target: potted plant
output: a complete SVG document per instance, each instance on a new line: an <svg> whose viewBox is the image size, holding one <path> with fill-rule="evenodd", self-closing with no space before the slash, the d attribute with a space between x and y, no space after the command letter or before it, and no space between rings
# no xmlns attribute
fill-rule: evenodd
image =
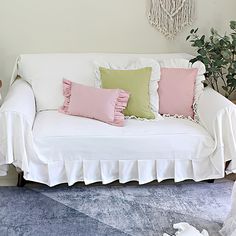
<svg viewBox="0 0 236 236"><path fill-rule="evenodd" d="M210 31L210 36L206 37L205 35L199 36L198 33L198 28L190 30L190 35L185 39L191 42L191 46L197 50L197 56L190 61L193 63L196 61L200 61L204 63L206 67L206 84L210 86L217 91L223 94L226 98L230 98L236 90L236 21L230 21L230 27L232 32L228 35L226 34L222 36L213 28Z"/></svg>

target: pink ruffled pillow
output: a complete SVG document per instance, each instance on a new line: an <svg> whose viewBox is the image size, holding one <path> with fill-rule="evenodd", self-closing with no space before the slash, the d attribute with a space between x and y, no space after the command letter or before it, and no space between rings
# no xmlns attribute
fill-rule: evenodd
<svg viewBox="0 0 236 236"><path fill-rule="evenodd" d="M196 78L198 73L198 69L194 68L189 69L181 68L161 68L161 79L159 85L158 91L160 103L159 113L162 114L175 115L194 118L193 106L194 98L194 91Z"/></svg>
<svg viewBox="0 0 236 236"><path fill-rule="evenodd" d="M65 98L64 105L58 111L66 114L80 116L94 119L99 120L112 125L119 126L124 126L124 116L123 111L126 107L129 99L129 94L123 90L117 89L103 89L91 87L75 83L64 79L63 82L63 94Z"/></svg>

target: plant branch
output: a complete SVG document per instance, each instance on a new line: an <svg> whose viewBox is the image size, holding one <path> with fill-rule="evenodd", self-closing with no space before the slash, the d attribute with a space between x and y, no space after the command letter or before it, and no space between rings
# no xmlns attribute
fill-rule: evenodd
<svg viewBox="0 0 236 236"><path fill-rule="evenodd" d="M224 92L224 96L228 98L236 91L236 21L230 21L231 34L222 36L215 29L211 28L211 35L207 39L205 35L198 35L197 33L198 29L192 29L189 35L186 40L191 42L191 46L195 48L198 54L191 62L199 61L203 62L206 66L206 72L207 76L206 81L211 87L221 93L221 81L223 82L222 89Z"/></svg>

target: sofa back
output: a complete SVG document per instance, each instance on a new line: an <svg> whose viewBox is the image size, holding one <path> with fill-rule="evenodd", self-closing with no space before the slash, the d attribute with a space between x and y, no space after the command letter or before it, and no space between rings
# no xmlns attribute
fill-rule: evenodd
<svg viewBox="0 0 236 236"><path fill-rule="evenodd" d="M193 57L188 54L98 54L88 53L86 54L26 54L19 57L17 65L17 75L30 83L34 91L38 111L43 110L58 109L63 103L62 82L63 78L86 85L94 86L95 78L95 62L104 61L114 64L118 66L126 65L139 58L151 58L158 61L165 59L179 58L186 59L190 59Z"/></svg>

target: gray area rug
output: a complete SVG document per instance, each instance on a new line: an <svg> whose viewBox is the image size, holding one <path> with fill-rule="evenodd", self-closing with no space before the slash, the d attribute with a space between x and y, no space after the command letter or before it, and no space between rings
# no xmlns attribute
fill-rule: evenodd
<svg viewBox="0 0 236 236"><path fill-rule="evenodd" d="M134 183L125 185L114 184L105 186L99 185L95 185L85 186L81 184L70 187L63 185L52 188L40 185L28 185L24 188L10 187L0 187L0 236L11 235L54 235L61 236L78 235L85 236L108 235L157 236L162 236L164 232L174 234L172 225L183 221L191 224L200 230L207 229L211 236L218 236L220 228L230 209L230 197L233 185L233 182L224 180L211 184L203 182L202 183L186 182L180 184L168 183L157 184L153 183L146 185L140 186Z"/></svg>

